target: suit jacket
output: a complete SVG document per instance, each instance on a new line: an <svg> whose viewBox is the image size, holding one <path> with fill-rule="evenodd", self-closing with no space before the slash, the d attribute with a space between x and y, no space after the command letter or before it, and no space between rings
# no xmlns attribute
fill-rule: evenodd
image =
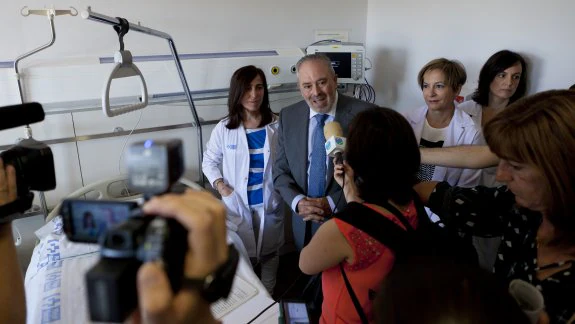
<svg viewBox="0 0 575 324"><path fill-rule="evenodd" d="M304 100L283 109L280 113L278 132L278 144L273 169L274 186L287 204L291 206L293 199L300 194L307 196L308 182L307 176L308 166L308 152L309 106ZM343 137L347 136L349 125L357 113L376 106L370 103L347 96L338 93L338 99L335 116L335 121L340 122L343 132ZM344 197L340 197L342 193L341 187L333 179L333 163L330 158L328 166L325 196L330 196L340 211L346 203Z"/></svg>

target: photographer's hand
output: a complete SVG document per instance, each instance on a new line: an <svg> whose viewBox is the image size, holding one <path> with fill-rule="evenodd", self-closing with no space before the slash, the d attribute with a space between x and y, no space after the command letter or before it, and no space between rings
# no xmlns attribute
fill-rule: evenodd
<svg viewBox="0 0 575 324"><path fill-rule="evenodd" d="M188 190L184 195L168 194L154 198L144 205L144 213L153 214L177 219L189 232L188 238L189 250L186 257L185 268L185 276L191 278L202 278L214 271L228 259L228 247L226 241L226 229L225 225L226 211L220 201L213 197L210 193ZM160 266L156 264L144 264L138 272L138 285L140 320L145 323L210 323L217 322L213 317L209 308L209 304L202 299L198 291L183 289L176 295L172 293L168 278Z"/></svg>
<svg viewBox="0 0 575 324"><path fill-rule="evenodd" d="M0 225L0 272L3 278L0 288L0 300L3 300L0 304L0 323L25 323L26 315L26 310L23 281L20 269L12 234L11 221ZM17 198L16 174L14 167L10 165L5 167L3 162L0 158L0 206L7 204L13 201Z"/></svg>
<svg viewBox="0 0 575 324"><path fill-rule="evenodd" d="M5 167L1 158L0 161L0 206L4 205L13 201L17 199L16 175L15 170L13 166L9 165Z"/></svg>

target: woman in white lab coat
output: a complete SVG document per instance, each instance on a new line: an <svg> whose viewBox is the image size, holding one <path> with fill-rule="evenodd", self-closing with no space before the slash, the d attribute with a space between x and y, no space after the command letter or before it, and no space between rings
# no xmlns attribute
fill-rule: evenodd
<svg viewBox="0 0 575 324"><path fill-rule="evenodd" d="M520 54L507 50L502 50L492 55L483 66L479 74L478 87L472 95L472 99L461 103L457 108L470 115L478 129L482 130L484 125L507 106L525 95L527 84L526 62ZM480 266L488 270L492 270L494 265L498 248L501 241L499 237L490 238L482 237L474 237L473 242L478 253ZM496 166L480 170L480 184L489 187L504 185L496 181ZM482 144L486 143L482 131L480 138Z"/></svg>
<svg viewBox="0 0 575 324"><path fill-rule="evenodd" d="M455 100L466 80L466 73L464 68L459 62L448 60L443 57L429 62L419 71L418 82L422 90L426 105L410 112L405 116L411 124L420 147L444 147L462 145L472 145L479 144L481 133L470 116L461 110L455 108ZM422 164L417 178L422 181L448 181L452 186L471 187L479 185L480 171L472 169L449 168Z"/></svg>
<svg viewBox="0 0 575 324"><path fill-rule="evenodd" d="M266 78L262 70L250 65L236 70L231 78L228 102L229 115L216 125L207 144L202 164L203 172L212 185L220 194L228 210L227 223L228 229L236 232L241 239L253 265L259 264L261 268L261 279L268 292L272 293L275 285L279 258L277 252L283 241L283 204L280 196L274 189L271 173L278 118L271 110L269 102Z"/></svg>
<svg viewBox="0 0 575 324"><path fill-rule="evenodd" d="M495 115L509 105L525 95L527 84L526 63L524 59L520 54L507 50L502 50L492 55L483 66L479 75L478 86L472 96L472 100L465 101L457 107L471 116L474 121L477 128L482 129L485 124ZM503 184L495 182L496 167L482 169L481 175L480 184L488 187L492 187ZM484 136L481 134L481 142L485 144Z"/></svg>

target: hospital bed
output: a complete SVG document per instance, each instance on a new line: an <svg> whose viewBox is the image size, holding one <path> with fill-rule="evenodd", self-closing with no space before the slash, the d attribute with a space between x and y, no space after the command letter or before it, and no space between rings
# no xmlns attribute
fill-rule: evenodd
<svg viewBox="0 0 575 324"><path fill-rule="evenodd" d="M95 244L86 244L70 242L63 232L62 221L57 206L47 217L45 225L35 232L39 241L34 250L31 261L25 275L25 284L27 308L27 323L90 323L84 280L85 273L99 260L99 246ZM228 241L234 244L242 255L230 297L226 300L222 300L212 305L212 312L224 323L247 323L274 302L253 271L249 263L246 250L235 232L228 231ZM120 190L121 194L118 194L118 188L126 187L126 178L121 176L115 178L96 182L70 194L67 198L87 197L92 199L137 200L142 198L138 195L132 195L126 190ZM273 306L252 323L277 323L279 310L277 306ZM197 190L203 190L200 186L190 180L182 179L180 183Z"/></svg>

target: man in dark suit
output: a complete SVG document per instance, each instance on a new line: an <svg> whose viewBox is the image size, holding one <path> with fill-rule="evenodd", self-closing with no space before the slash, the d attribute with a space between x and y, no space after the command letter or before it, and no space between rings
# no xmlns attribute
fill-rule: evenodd
<svg viewBox="0 0 575 324"><path fill-rule="evenodd" d="M283 109L280 114L278 134L278 144L273 169L274 186L292 210L292 223L295 245L299 252L304 245L304 232L308 240L325 218L331 216L332 212L345 206L345 199L339 186L333 179L333 164L330 158L325 156L323 128L324 124L335 120L341 124L345 137L351 121L358 112L375 106L369 103L337 93L337 78L330 61L326 56L319 54L305 55L296 65L299 88L304 100Z"/></svg>

